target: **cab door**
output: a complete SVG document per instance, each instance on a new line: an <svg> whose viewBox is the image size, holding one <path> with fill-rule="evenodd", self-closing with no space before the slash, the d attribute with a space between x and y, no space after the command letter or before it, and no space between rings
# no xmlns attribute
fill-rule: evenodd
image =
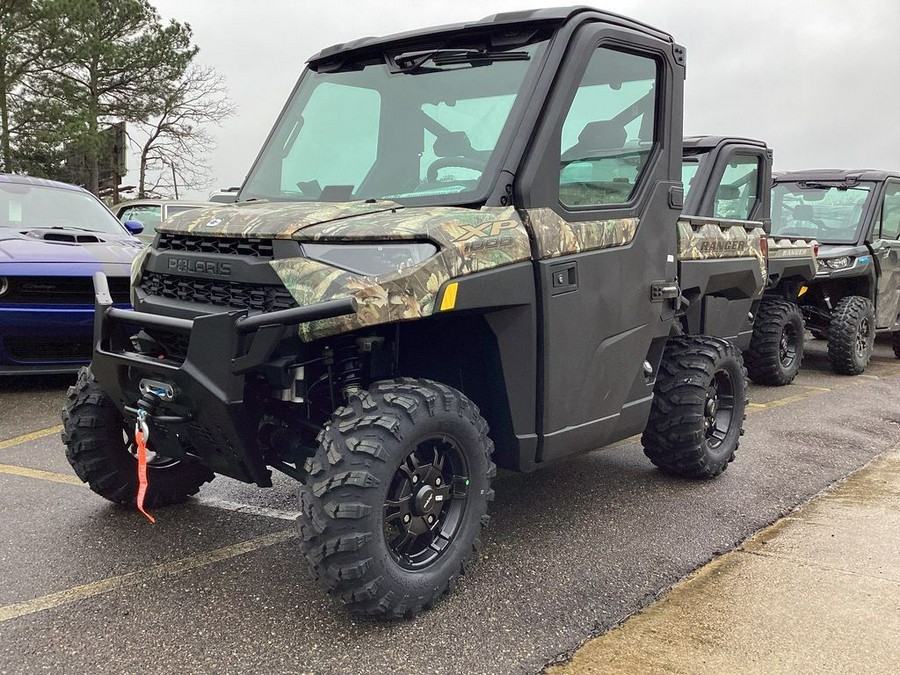
<svg viewBox="0 0 900 675"><path fill-rule="evenodd" d="M897 324L900 311L900 180L890 179L886 183L879 216L873 230L871 238L871 248L876 261L877 276L875 304L876 308L876 324L878 328L894 328Z"/></svg>
<svg viewBox="0 0 900 675"><path fill-rule="evenodd" d="M681 204L680 168L683 67L675 60L673 44L613 27L588 24L577 32L549 95L547 107L517 181L522 196L523 216L532 233L541 310L539 333L539 461L551 461L570 454L596 448L642 430L649 413L656 373L674 313L673 301L665 295L675 288L676 223Z"/></svg>

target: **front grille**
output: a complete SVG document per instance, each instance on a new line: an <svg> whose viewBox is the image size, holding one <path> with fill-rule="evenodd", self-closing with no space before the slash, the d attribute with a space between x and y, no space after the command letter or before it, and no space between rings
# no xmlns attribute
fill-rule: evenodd
<svg viewBox="0 0 900 675"><path fill-rule="evenodd" d="M295 307L296 304L289 292L282 285L259 285L216 279L203 279L171 275L166 275L148 271L144 274L140 287L148 295L184 301L237 309L248 309L252 311L267 312Z"/></svg>
<svg viewBox="0 0 900 675"><path fill-rule="evenodd" d="M53 304L76 305L81 304L94 305L94 289L91 277L64 276L60 277L46 276L34 277L5 277L9 282L9 289L0 299L0 304ZM129 277L108 277L109 287L114 303L129 303Z"/></svg>
<svg viewBox="0 0 900 675"><path fill-rule="evenodd" d="M168 234L161 234L157 246L157 250L237 255L259 258L273 258L273 245L271 239L214 237Z"/></svg>
<svg viewBox="0 0 900 675"><path fill-rule="evenodd" d="M92 353L92 342L90 338L74 340L67 338L28 337L7 337L2 341L7 352L13 360L27 362L90 360Z"/></svg>

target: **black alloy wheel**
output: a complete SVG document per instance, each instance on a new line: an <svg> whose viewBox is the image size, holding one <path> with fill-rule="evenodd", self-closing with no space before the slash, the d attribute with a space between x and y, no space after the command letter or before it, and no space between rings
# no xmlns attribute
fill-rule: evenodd
<svg viewBox="0 0 900 675"><path fill-rule="evenodd" d="M706 429L705 434L710 448L718 449L726 439L735 421L734 416L734 386L731 376L727 370L721 369L715 372L712 382L707 390L704 408L705 425Z"/></svg>
<svg viewBox="0 0 900 675"><path fill-rule="evenodd" d="M465 513L468 489L470 482L464 456L454 440L446 436L423 440L400 465L389 488L384 508L384 537L393 557L404 568L412 570L423 568L433 563L452 543Z"/></svg>
<svg viewBox="0 0 900 675"><path fill-rule="evenodd" d="M788 369L792 367L797 359L798 351L798 346L800 339L794 326L790 324L786 324L783 329L779 343L779 358L783 368Z"/></svg>

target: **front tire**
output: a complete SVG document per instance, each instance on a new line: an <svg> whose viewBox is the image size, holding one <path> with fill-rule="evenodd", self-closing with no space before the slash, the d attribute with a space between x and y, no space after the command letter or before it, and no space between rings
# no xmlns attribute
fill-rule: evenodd
<svg viewBox="0 0 900 675"><path fill-rule="evenodd" d="M858 296L849 296L842 299L833 310L828 333L828 355L834 373L849 375L858 375L864 372L871 357L875 334L875 316L873 304L866 298Z"/></svg>
<svg viewBox="0 0 900 675"><path fill-rule="evenodd" d="M891 340L893 352L896 358L900 358L900 331L896 331L892 333Z"/></svg>
<svg viewBox="0 0 900 675"><path fill-rule="evenodd" d="M754 324L750 346L744 354L744 359L749 377L754 383L773 386L783 386L792 382L799 372L804 350L804 322L801 310L795 303L779 299L765 299L760 305Z"/></svg>
<svg viewBox="0 0 900 675"><path fill-rule="evenodd" d="M747 387L746 376L739 350L726 340L707 336L686 335L669 338L658 373L650 416L641 440L645 453L652 463L665 472L688 478L712 478L722 473L733 459L739 444L747 402Z"/></svg>
<svg viewBox="0 0 900 675"><path fill-rule="evenodd" d="M433 605L444 593L453 589L460 574L470 565L480 544L480 534L493 493L490 482L496 474L488 428L475 405L458 390L427 380L399 379L375 383L369 390L350 394L347 405L337 409L319 436L317 455L307 461L308 481L301 487L299 524L301 549L317 581L330 593L343 601L352 614L385 618L411 617Z"/></svg>
<svg viewBox="0 0 900 675"><path fill-rule="evenodd" d="M96 493L114 503L135 506L138 485L136 456L128 450L133 447L132 433L121 414L99 385L88 367L82 367L78 374L76 384L68 389L66 404L62 412L63 429L62 440L66 447L66 457L77 475ZM198 492L201 486L214 478L214 473L199 463L175 460L152 456L147 466L148 486L144 504L150 508L180 503Z"/></svg>

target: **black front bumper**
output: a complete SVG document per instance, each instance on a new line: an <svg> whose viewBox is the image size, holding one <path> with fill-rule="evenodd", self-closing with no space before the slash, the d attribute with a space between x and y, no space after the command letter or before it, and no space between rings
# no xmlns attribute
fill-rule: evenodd
<svg viewBox="0 0 900 675"><path fill-rule="evenodd" d="M173 392L172 400L164 400L149 419L151 449L164 456L201 461L217 473L262 486L271 486L270 473L257 440L259 407L254 411L245 399L246 376L265 365L291 326L310 321L351 314L356 310L355 299L349 298L250 316L246 309L186 319L113 308L105 275L98 272L94 277L96 298L92 371L103 389L128 419L133 419L135 403L142 398L141 381L169 384ZM136 351L130 337L140 328L165 330L185 334L189 341L184 361L157 358Z"/></svg>

